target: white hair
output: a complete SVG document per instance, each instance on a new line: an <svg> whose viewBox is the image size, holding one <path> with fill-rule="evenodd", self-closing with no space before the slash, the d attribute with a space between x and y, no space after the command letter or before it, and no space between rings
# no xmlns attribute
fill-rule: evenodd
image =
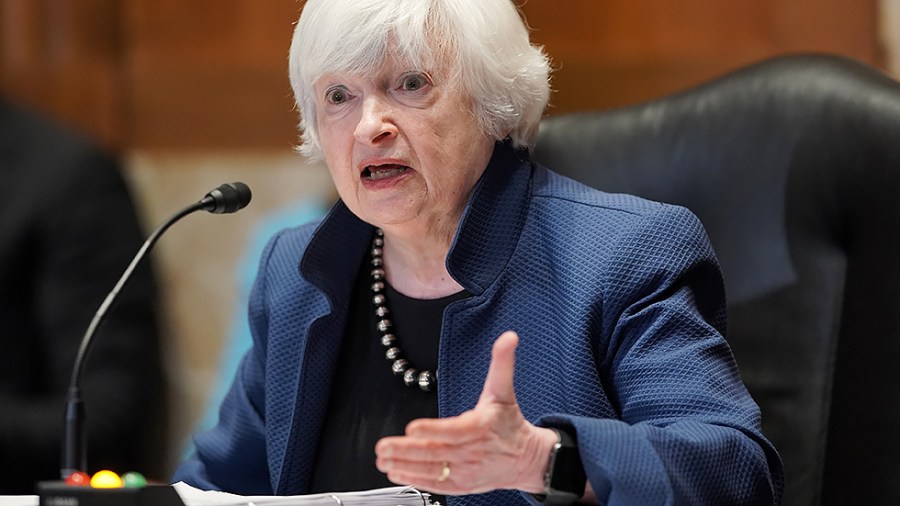
<svg viewBox="0 0 900 506"><path fill-rule="evenodd" d="M289 76L300 115L301 143L298 151L312 159L320 159L322 155L316 124L316 101L314 86L317 79L326 73L347 72L376 75L389 54L420 70L433 70L435 65L445 65L448 82L458 85L464 94L471 98L475 118L484 131L498 141L510 136L514 147L530 147L536 136L538 125L549 98L549 59L540 47L532 45L523 18L511 0L307 0L295 29L289 55Z"/></svg>

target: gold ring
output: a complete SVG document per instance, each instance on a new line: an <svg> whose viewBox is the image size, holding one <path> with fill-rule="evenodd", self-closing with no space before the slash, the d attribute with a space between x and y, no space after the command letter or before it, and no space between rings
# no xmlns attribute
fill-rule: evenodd
<svg viewBox="0 0 900 506"><path fill-rule="evenodd" d="M442 470L440 475L437 479L438 482L442 482L446 480L451 474L451 470L448 462L443 460L442 465Z"/></svg>

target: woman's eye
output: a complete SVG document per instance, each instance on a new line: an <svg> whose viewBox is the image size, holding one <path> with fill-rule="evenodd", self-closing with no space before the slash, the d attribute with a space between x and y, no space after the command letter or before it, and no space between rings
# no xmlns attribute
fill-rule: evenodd
<svg viewBox="0 0 900 506"><path fill-rule="evenodd" d="M326 98L329 103L336 104L340 104L346 101L348 97L346 91L342 89L338 88L329 90L326 94Z"/></svg>
<svg viewBox="0 0 900 506"><path fill-rule="evenodd" d="M405 91L416 91L424 87L428 83L424 76L417 74L412 74L404 77L402 83L402 89Z"/></svg>

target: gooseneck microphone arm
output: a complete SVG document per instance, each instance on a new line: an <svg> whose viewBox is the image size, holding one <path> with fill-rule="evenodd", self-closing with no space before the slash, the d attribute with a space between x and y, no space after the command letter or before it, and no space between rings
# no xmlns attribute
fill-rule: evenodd
<svg viewBox="0 0 900 506"><path fill-rule="evenodd" d="M233 213L243 208L250 202L252 195L250 189L244 183L236 182L224 184L211 191L201 200L185 208L171 217L151 234L137 253L114 287L99 307L82 338L74 363L66 399L65 427L62 459L60 473L63 480L76 471L86 472L87 464L87 444L84 407L80 387L83 368L92 344L95 333L105 320L111 307L118 297L119 293L129 280L133 272L164 232L175 223L184 217L202 209L217 214Z"/></svg>

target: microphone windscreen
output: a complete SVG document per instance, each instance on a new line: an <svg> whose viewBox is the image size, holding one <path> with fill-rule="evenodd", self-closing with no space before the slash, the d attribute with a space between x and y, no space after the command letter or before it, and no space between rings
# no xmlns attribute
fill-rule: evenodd
<svg viewBox="0 0 900 506"><path fill-rule="evenodd" d="M245 184L241 182L225 183L210 192L200 201L204 210L217 214L222 214L233 213L243 208L250 202L252 195L250 188Z"/></svg>

